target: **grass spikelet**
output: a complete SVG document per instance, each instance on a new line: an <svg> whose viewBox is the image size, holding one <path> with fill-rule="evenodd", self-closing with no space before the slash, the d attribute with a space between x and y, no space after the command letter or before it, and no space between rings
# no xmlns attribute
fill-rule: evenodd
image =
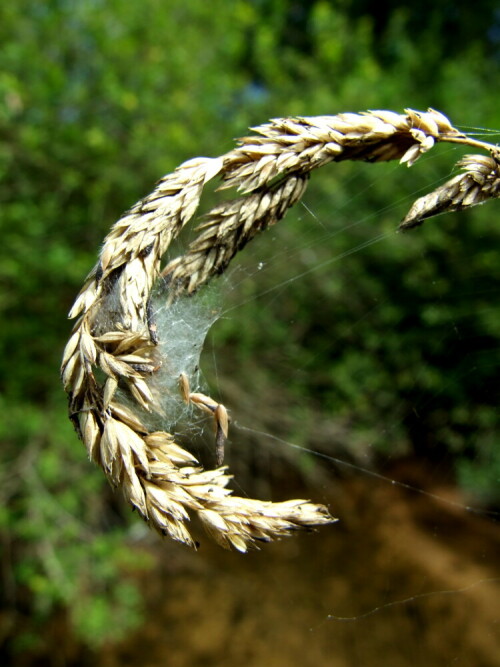
<svg viewBox="0 0 500 667"><path fill-rule="evenodd" d="M63 385L69 396L70 414L92 460L102 467L112 486L121 488L126 498L147 522L160 533L195 548L187 526L190 513L196 513L207 530L221 546L245 552L254 544L335 522L326 507L303 499L274 503L235 496L228 487L231 478L223 465L207 471L166 431L148 426L145 414L163 415L153 380L162 368L161 345L151 311L151 291L160 277L169 285L169 303L176 302L184 295L191 294L226 269L234 255L261 231L280 220L289 208L300 200L312 171L328 163L349 160L382 161L397 160L410 167L438 142L451 142L485 150L487 155L468 155L458 164L464 171L427 196L417 200L400 227L409 228L438 213L461 210L500 196L499 156L496 147L474 139L455 129L446 117L433 109L423 112L407 109L404 114L383 110L325 116L274 119L254 129L254 133L239 140L235 148L218 158L194 158L161 179L151 194L138 202L114 225L105 239L98 263L88 277L70 312L70 318L78 318L65 350L61 370ZM198 227L198 234L184 255L161 267L162 258L172 242L195 214L205 185L218 176L220 189L234 188L239 196L215 207ZM190 378L182 372L170 384L178 388L179 399L212 416L217 436L217 452L221 464L230 421L225 407L190 387Z"/></svg>
<svg viewBox="0 0 500 667"><path fill-rule="evenodd" d="M500 154L492 153L491 157L480 155L467 155L457 163L457 167L461 167L464 171L430 193L418 199L413 205L405 218L400 225L400 229L407 230L420 225L428 218L444 213L463 210L483 203L490 199L500 197Z"/></svg>

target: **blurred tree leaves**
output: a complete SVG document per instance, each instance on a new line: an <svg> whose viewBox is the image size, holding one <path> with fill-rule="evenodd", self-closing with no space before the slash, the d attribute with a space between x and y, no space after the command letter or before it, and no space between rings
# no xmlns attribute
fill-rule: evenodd
<svg viewBox="0 0 500 667"><path fill-rule="evenodd" d="M110 505L102 475L90 466L69 424L58 378L59 360L70 326L64 318L109 226L162 175L190 156L222 154L245 129L272 116L327 114L345 110L434 106L449 114L455 123L500 127L497 95L499 16L494 3L486 0L468 8L449 3L449 11L425 2L415 9L392 3L346 0L340 2L289 0L180 1L19 0L0 7L0 239L0 300L1 490L0 532L6 576L0 600L29 635L35 623L61 604L69 606L86 641L100 642L138 622L138 598L122 575L126 522ZM243 332L238 320L222 320L217 337L233 350L261 360L294 392L370 435L380 451L409 451L432 457L437 449L460 456L460 479L491 502L498 502L497 390L500 317L493 301L500 288L494 203L476 212L432 221L411 235L391 237L341 261L327 262L368 241L368 229L390 232L405 209L389 207L446 175L459 153L442 150L409 171L391 166L336 165L313 177L308 198L317 220L315 228L303 210L281 225L241 262L253 264L258 253L268 267L257 287L245 284L235 303L249 299ZM291 256L294 275L307 274L265 309L256 294L289 281ZM389 439L381 428L398 406ZM290 380L282 358L292 359L298 370ZM276 248L290 252L280 264Z"/></svg>

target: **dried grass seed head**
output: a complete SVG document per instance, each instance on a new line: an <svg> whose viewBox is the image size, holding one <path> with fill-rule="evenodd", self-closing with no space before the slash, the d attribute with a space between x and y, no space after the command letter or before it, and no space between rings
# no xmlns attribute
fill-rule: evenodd
<svg viewBox="0 0 500 667"><path fill-rule="evenodd" d="M487 149L491 156L469 156L460 163L466 171L415 204L402 225L407 228L438 212L459 210L499 196L498 151L494 146L474 140L455 129L446 117L431 108L425 113L407 109L405 115L383 110L325 116L275 119L254 129L254 134L240 139L236 148L217 158L194 158L161 179L152 193L137 203L114 225L105 240L98 264L88 277L69 315L77 320L63 356L62 379L70 400L70 416L85 444L90 458L102 467L111 484L122 489L129 502L152 527L178 541L195 546L186 526L190 512L197 512L210 534L223 546L245 551L253 544L286 535L301 527L308 528L335 522L325 506L301 500L275 503L236 497L227 487L230 478L224 467L204 471L191 454L177 444L169 431L189 402L213 414L219 439L231 429L224 406L196 390L196 368L200 350L214 314L197 308L187 294L193 294L212 277L224 271L235 254L259 232L278 221L301 198L310 173L328 162L346 160L382 161L396 159L410 166L437 142L446 141ZM236 188L240 196L213 208L197 231L198 235L184 255L168 263L162 273L170 288L166 304L160 306L150 298L160 275L162 258L175 238L196 213L204 186L217 175L222 179L221 189ZM148 414L166 415L160 428Z"/></svg>

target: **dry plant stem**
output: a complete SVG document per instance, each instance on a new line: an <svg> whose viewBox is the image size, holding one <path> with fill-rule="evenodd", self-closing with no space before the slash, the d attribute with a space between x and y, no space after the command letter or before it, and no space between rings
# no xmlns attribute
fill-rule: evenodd
<svg viewBox="0 0 500 667"><path fill-rule="evenodd" d="M259 232L278 221L301 197L311 171L331 161L352 160L382 161L396 159L410 166L439 140L489 149L492 157L470 156L461 162L466 171L413 207L403 226L413 226L424 218L446 210L456 210L499 196L498 157L495 147L469 138L451 125L448 119L437 111L418 112L408 109L404 115L385 110L333 116L277 119L255 129L255 134L240 140L235 148L219 158L197 158L186 162L159 181L154 191L128 211L113 227L104 242L99 261L85 283L69 315L77 320L62 359L62 381L69 396L70 416L92 460L102 467L112 486L121 488L129 502L152 527L180 542L196 546L186 526L190 512L196 512L208 531L221 545L246 551L251 544L289 534L295 529L314 527L334 522L326 507L302 500L275 503L236 497L226 488L230 478L225 467L204 471L189 452L177 445L171 433L150 430L143 415L151 411L161 414L162 408L149 380L161 366L158 337L150 303L151 290L161 274L169 286L168 301L191 293L226 268L234 255ZM172 261L161 271L161 259L173 240L195 214L205 184L216 176L222 179L221 189L235 188L241 195L214 208L198 228L199 234L184 255ZM190 390L188 376L177 378L184 399L213 416L216 425L218 454L222 453L229 422L226 409L211 398ZM118 389L128 395L127 406L119 396Z"/></svg>

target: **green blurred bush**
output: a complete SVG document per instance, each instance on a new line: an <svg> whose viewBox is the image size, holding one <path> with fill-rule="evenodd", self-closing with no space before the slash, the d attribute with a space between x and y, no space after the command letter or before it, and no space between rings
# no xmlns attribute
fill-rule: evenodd
<svg viewBox="0 0 500 667"><path fill-rule="evenodd" d="M376 22L369 2L242 1L90 2L20 0L0 8L0 221L2 257L0 264L0 366L1 390L0 529L4 578L0 598L14 634L24 647L37 632L38 624L62 605L69 608L82 640L94 644L119 636L139 621L140 598L127 577L127 520L110 500L102 475L90 466L68 422L58 378L59 358L70 327L64 318L110 224L178 162L195 155L218 155L231 146L231 138L271 116L328 114L344 110L435 106L463 124L500 127L496 87L499 72L498 21L491 1L475 12L453 6L448 20L468 38L451 42L439 9L430 4L424 12L377 2ZM313 228L303 211L275 230L281 247L294 248L292 275L307 274L264 310L256 293L290 279L290 261L276 262L276 243L264 241L258 255L271 267L255 288L245 285L238 301L249 298L244 331L237 320L224 319L215 335L236 354L257 355L293 393L352 423L352 428L369 434L379 452L413 452L431 457L442 451L457 457L460 480L490 502L498 502L499 449L495 447L500 317L493 300L500 287L500 267L495 250L495 204L475 212L432 221L410 235L394 236L330 265L329 258L349 252L374 233L393 231L410 194L446 176L458 153L443 151L409 171L388 166L339 165L313 177L308 199L318 220L329 229ZM287 357L299 371L290 379L281 364ZM378 426L392 420L390 438Z"/></svg>

